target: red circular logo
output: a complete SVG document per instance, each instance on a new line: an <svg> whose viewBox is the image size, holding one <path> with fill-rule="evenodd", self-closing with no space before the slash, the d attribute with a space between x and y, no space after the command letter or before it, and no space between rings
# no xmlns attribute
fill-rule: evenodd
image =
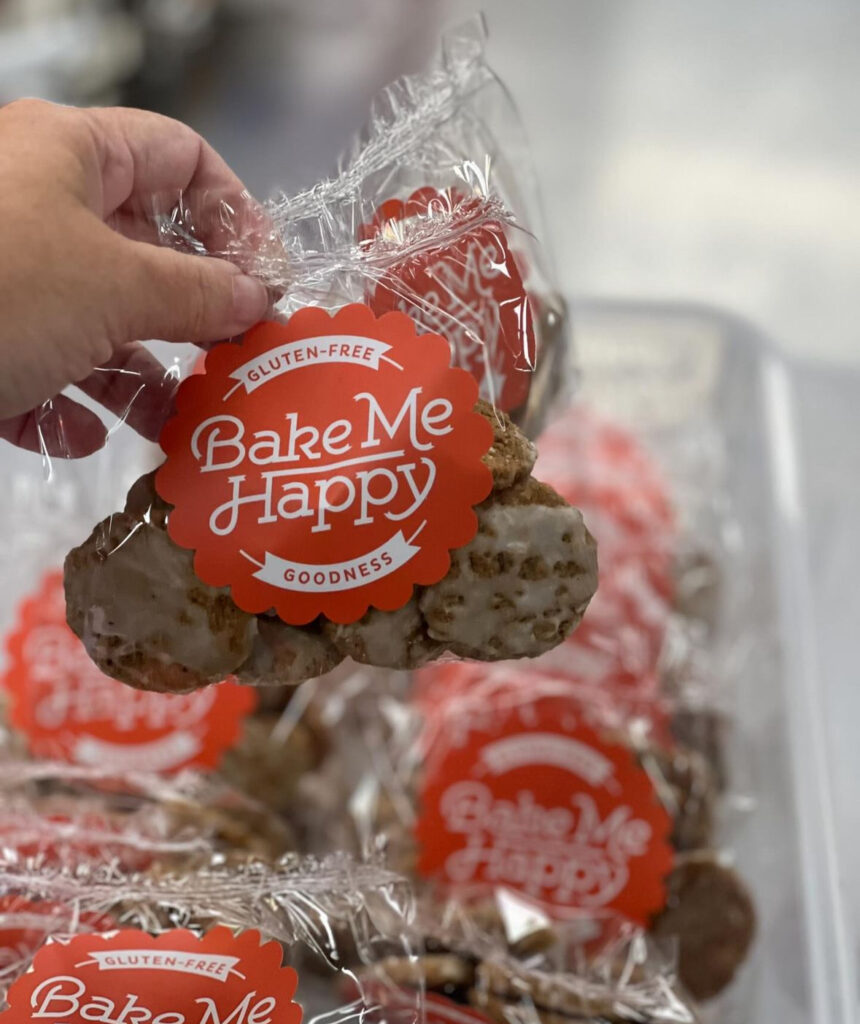
<svg viewBox="0 0 860 1024"><path fill-rule="evenodd" d="M405 202L395 198L382 204L372 222L359 230L361 242L398 231L398 226L412 219L430 225L439 211L454 215L457 236L444 248L432 247L428 251L412 253L394 266L373 289L368 301L377 314L400 309L425 328L448 337L455 364L470 372L480 384L481 396L507 412L520 406L528 395L535 358L535 342L531 308L519 268L511 252L500 220L484 220L485 201L454 188L442 191L429 187L414 192Z"/></svg>
<svg viewBox="0 0 860 1024"><path fill-rule="evenodd" d="M176 414L160 437L167 459L155 478L159 493L174 506L168 530L176 544L196 550L195 571L209 585L230 587L235 604L253 614L273 608L286 623L304 624L321 615L342 623L359 619L370 606L392 611L408 602L414 586L436 583L450 568L449 550L466 544L478 529L474 507L491 491L491 474L481 461L492 441L492 426L474 410L478 387L467 373L450 367L448 342L436 335L417 336L412 320L398 312L377 319L366 306L352 304L333 316L317 308L302 309L285 324L264 323L250 331L241 345L218 345L207 357L205 374L189 377L179 389Z"/></svg>
<svg viewBox="0 0 860 1024"><path fill-rule="evenodd" d="M102 674L87 655L85 648L66 623L62 572L47 573L37 591L20 605L16 627L6 640L10 663L2 682L10 698L10 723L25 735L34 756L85 764L175 772L186 767L215 768L223 751L237 741L243 718L255 708L258 697L252 688L228 681L184 696L137 691Z"/></svg>
<svg viewBox="0 0 860 1024"><path fill-rule="evenodd" d="M39 949L31 969L10 987L5 1020L10 1024L38 1019L79 1021L152 1022L156 1024L215 1024L229 1021L233 1024L301 1024L302 1008L293 1001L299 980L294 968L282 966L283 950L278 941L261 942L260 932L248 931L235 936L227 927L216 927L200 939L186 930L172 930L155 937L141 931L128 929L108 934L81 934L68 941L55 940Z"/></svg>
<svg viewBox="0 0 860 1024"><path fill-rule="evenodd" d="M531 698L510 688L510 700L449 700L427 721L425 767L417 832L420 872L445 889L476 896L488 888L515 890L555 918L616 912L644 925L665 901L664 879L672 867L671 823L646 772L636 764L629 747L613 743L583 723L578 703L564 696Z"/></svg>

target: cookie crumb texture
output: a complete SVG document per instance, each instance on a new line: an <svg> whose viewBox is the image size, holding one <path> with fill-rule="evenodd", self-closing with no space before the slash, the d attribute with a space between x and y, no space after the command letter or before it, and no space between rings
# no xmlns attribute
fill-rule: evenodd
<svg viewBox="0 0 860 1024"><path fill-rule="evenodd" d="M537 453L533 445L506 416L480 401L476 408L494 427L494 441L484 460L493 474L493 492L476 510L479 526L473 541L452 553L450 572L437 584L417 589L407 605L391 613L372 609L356 623L340 625L321 618L306 626L290 626L271 615L249 615L232 603L228 589L206 586L193 573L193 552L178 547L165 532L170 508L155 492L152 473L136 482L129 493L126 510L99 523L89 538L66 557L65 584L68 622L96 664L107 675L140 689L184 693L234 676L241 682L260 686L298 683L329 671L347 657L364 664L397 669L414 669L446 653L483 661L539 656L559 644L576 627L597 587L597 548L579 513L550 488L530 477Z"/></svg>

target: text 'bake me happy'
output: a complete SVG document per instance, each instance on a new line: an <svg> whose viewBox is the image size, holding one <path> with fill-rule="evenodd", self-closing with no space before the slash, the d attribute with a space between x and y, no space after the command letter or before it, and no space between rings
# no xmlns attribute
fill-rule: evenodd
<svg viewBox="0 0 860 1024"><path fill-rule="evenodd" d="M294 411L274 413L272 428L248 432L240 417L225 414L211 416L198 425L191 439L191 451L202 474L225 474L225 500L210 513L209 528L215 536L231 535L245 515L260 525L286 520L311 519L311 533L327 532L339 516L358 527L372 524L379 515L393 523L407 521L420 509L432 491L438 471L432 453L437 439L452 432L453 405L447 398L425 397L421 386L412 388L404 398L383 404L374 394L364 391L352 395L352 408L345 408L343 416L327 422L309 422Z"/></svg>

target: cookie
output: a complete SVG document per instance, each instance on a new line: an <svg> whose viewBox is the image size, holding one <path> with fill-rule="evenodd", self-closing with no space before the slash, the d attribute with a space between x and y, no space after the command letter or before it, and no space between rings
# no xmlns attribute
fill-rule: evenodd
<svg viewBox="0 0 860 1024"><path fill-rule="evenodd" d="M235 675L240 683L262 687L281 686L285 681L298 682L322 675L339 665L345 655L339 652L324 633L319 623L301 627L291 626L272 616L256 616L256 631L249 656L236 670Z"/></svg>
<svg viewBox="0 0 860 1024"><path fill-rule="evenodd" d="M396 985L422 988L451 995L455 990L466 990L474 984L475 976L475 964L467 958L450 951L443 951L436 953L425 953L417 957L389 957L381 960L375 969L384 977Z"/></svg>
<svg viewBox="0 0 860 1024"><path fill-rule="evenodd" d="M506 414L496 410L486 401L479 400L475 408L493 426L493 442L483 460L493 474L493 487L495 491L502 491L522 482L530 476L537 458L537 450L534 444L518 429L514 426Z"/></svg>
<svg viewBox="0 0 860 1024"><path fill-rule="evenodd" d="M358 622L347 624L326 623L323 627L324 634L342 654L360 663L385 668L417 668L439 657L444 652L444 646L431 638L417 598L413 596L408 603L398 610L386 613L372 608Z"/></svg>
<svg viewBox="0 0 860 1024"><path fill-rule="evenodd" d="M113 515L98 525L86 542L67 555L64 571L67 623L83 643L91 658L105 674L138 688L175 693L187 692L222 680L250 658L257 620L234 605L227 590L202 585L193 572L193 553L174 544L160 525L127 511Z"/></svg>
<svg viewBox="0 0 860 1024"><path fill-rule="evenodd" d="M670 729L674 738L689 750L696 751L708 764L715 786L719 792L724 791L728 783L728 773L725 750L730 724L725 714L717 710L699 707L677 707L673 713L670 723Z"/></svg>
<svg viewBox="0 0 860 1024"><path fill-rule="evenodd" d="M621 1024L625 1022L657 1022L664 1018L648 1012L648 1002L656 1003L645 990L637 994L631 985L623 994L616 992L612 977L592 978L585 969L582 974L565 971L543 970L502 958L483 960L476 972L476 984L469 994L469 1003L501 1024L516 1024L537 1018L543 1024L566 1024L572 1020L602 1024ZM655 977L654 984L659 991L660 1002L666 1003L668 991L663 980Z"/></svg>
<svg viewBox="0 0 860 1024"><path fill-rule="evenodd" d="M538 656L558 645L579 623L597 586L597 550L579 514L550 488L530 478L490 498L478 508L479 531L470 543L452 553L450 570L442 581L423 590L418 605L427 624L428 635L458 657L489 661Z"/></svg>
<svg viewBox="0 0 860 1024"><path fill-rule="evenodd" d="M679 975L684 985L695 998L702 1000L714 997L730 983L749 952L756 932L756 917L752 900L743 882L733 870L720 864L713 855L703 854L677 864L667 880L668 897L665 909L653 920L651 932L655 937L677 940Z"/></svg>
<svg viewBox="0 0 860 1024"><path fill-rule="evenodd" d="M240 682L260 686L294 684L330 671L346 658L378 667L413 669L446 653L485 661L536 656L559 644L579 622L597 585L597 549L577 510L530 476L536 449L504 414L481 402L477 409L493 424L494 440L484 460L493 473L493 492L476 510L479 531L470 543L452 553L450 571L438 584L416 589L413 599L395 611L370 610L359 622L343 625L320 619L305 626L290 626L268 614L249 616L232 603L228 590L206 586L193 574L193 553L175 545L166 532L170 509L155 493L151 473L137 482L129 493L125 510L98 525L89 539L66 557L65 576L68 622L102 672L138 688L184 693L234 675Z"/></svg>

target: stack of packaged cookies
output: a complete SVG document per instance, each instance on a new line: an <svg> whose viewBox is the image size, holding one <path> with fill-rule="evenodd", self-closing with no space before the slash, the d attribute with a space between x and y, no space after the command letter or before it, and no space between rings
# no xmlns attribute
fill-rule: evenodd
<svg viewBox="0 0 860 1024"><path fill-rule="evenodd" d="M692 1024L743 967L756 926L751 896L721 846L721 821L734 788L725 747L729 718L709 698L708 636L717 627L719 550L683 522L684 504L640 441L564 393L568 318L538 239L540 228L514 114L472 27L449 39L439 68L388 87L334 178L242 217L236 198L199 193L152 197L153 225L163 245L231 259L267 283L275 298L273 319L208 351L170 354L158 451L120 423L88 466L50 465L45 509L62 493L62 528L53 533L31 514L25 573L5 549L21 591L6 631L0 783L0 988L7 1018L166 1024L300 1024L300 1020L525 1024L569 1021Z"/></svg>

